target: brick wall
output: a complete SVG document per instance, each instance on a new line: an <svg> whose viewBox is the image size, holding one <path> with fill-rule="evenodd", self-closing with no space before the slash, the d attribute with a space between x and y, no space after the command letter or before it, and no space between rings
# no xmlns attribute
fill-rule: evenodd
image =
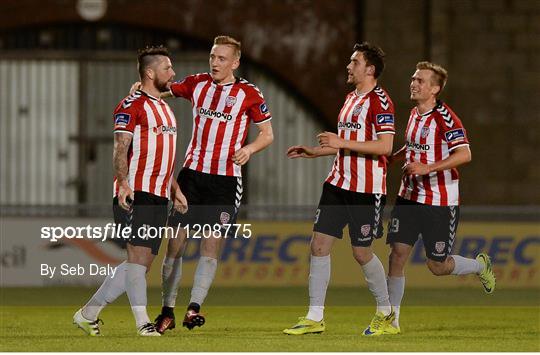
<svg viewBox="0 0 540 355"><path fill-rule="evenodd" d="M449 81L442 97L454 110L465 124L472 144L473 162L461 169L461 182L462 199L465 204L538 204L540 200L540 167L538 163L538 147L540 127L540 59L538 52L540 44L540 0L473 0L433 1L417 0L404 2L395 0L366 0L369 19L365 24L366 37L382 46L388 54L388 65L382 81L389 90L398 108L398 142L403 142L402 135L411 104L408 99L408 83L416 62L427 58L444 66L449 70ZM400 172L394 166L389 181L395 183ZM430 29L429 36L424 32L427 25ZM390 190L395 193L397 186L390 186ZM430 15L427 23L424 14Z"/></svg>

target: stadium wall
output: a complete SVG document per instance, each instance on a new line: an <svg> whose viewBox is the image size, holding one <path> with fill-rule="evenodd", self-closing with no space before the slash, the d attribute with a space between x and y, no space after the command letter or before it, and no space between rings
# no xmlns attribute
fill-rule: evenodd
<svg viewBox="0 0 540 355"><path fill-rule="evenodd" d="M84 27L96 27L112 24L146 30L149 35L156 31L165 31L198 41L201 48L207 48L216 34L227 33L243 40L245 57L267 69L277 79L292 88L306 99L306 105L322 113L329 128L333 126L344 96L349 89L345 83L345 68L352 44L358 40L368 40L382 46L387 54L387 68L381 79L396 104L398 132L395 145L399 145L411 105L408 98L408 83L416 62L425 58L446 65L451 76L443 97L464 121L472 143L473 163L462 169L462 199L465 204L487 205L492 204L536 204L540 199L537 182L540 178L540 165L530 163L537 160L536 143L539 139L540 85L540 58L538 52L540 44L540 1L532 0L402 0L272 1L229 0L218 2L201 2L109 1L104 17L95 22L84 21L76 12L76 0L42 2L37 0L5 0L0 3L0 57L23 43L18 35L22 31L36 31L35 42L30 43L32 49L45 51L58 45L47 27L63 24ZM399 167L390 168L389 181L398 181ZM70 38L76 49L82 39ZM397 184L390 184L390 196L397 190ZM118 50L113 43L106 43L108 50ZM221 16L208 16L217 13Z"/></svg>

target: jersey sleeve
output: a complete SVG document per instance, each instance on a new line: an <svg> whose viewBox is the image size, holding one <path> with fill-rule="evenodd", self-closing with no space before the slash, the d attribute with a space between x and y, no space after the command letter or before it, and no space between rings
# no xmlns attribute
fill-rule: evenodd
<svg viewBox="0 0 540 355"><path fill-rule="evenodd" d="M382 89L377 87L373 90L376 95L373 95L372 100L370 107L372 111L373 123L377 135L384 134L395 134L395 130L394 117L395 116L394 107L393 103L387 94Z"/></svg>
<svg viewBox="0 0 540 355"><path fill-rule="evenodd" d="M440 114L439 125L443 140L447 143L449 151L451 151L461 146L468 146L469 142L466 131L461 121L457 115L444 105L443 105L436 109Z"/></svg>
<svg viewBox="0 0 540 355"><path fill-rule="evenodd" d="M130 96L120 103L113 113L114 133L128 133L133 134L136 125L137 125L139 117L139 112L137 106L130 100Z"/></svg>
<svg viewBox="0 0 540 355"><path fill-rule="evenodd" d="M186 77L181 81L175 82L171 84L170 90L174 97L181 97L187 99L191 99L194 91L195 86L198 81L200 74L196 75L191 75Z"/></svg>
<svg viewBox="0 0 540 355"><path fill-rule="evenodd" d="M249 91L250 98L249 102L249 106L246 112L248 116L255 124L259 124L268 121L272 119L272 117L264 98L261 92L255 87L252 88L254 89Z"/></svg>

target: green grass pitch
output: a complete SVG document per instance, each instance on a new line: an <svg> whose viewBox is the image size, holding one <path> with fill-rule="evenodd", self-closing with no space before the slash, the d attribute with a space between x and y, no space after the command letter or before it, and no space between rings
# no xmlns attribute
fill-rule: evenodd
<svg viewBox="0 0 540 355"><path fill-rule="evenodd" d="M493 296L476 289L421 290L415 289L406 290L401 319L403 333L399 335L368 338L360 336L360 332L369 323L374 311L373 301L365 288L330 288L327 298L326 315L327 329L325 333L301 336L282 335L281 330L295 323L297 317L306 314L306 288L213 288L202 311L208 317L205 325L192 331L179 327L159 338L143 338L136 335L133 319L125 295L102 312L101 317L105 323L102 327L103 337L91 338L71 324L72 314L92 294L93 288L10 288L1 290L0 325L0 351L401 351L540 351L540 290L498 290ZM159 310L160 296L158 289L150 289L149 294L149 313L153 318ZM187 299L187 292L184 288L178 304L177 316L181 318Z"/></svg>

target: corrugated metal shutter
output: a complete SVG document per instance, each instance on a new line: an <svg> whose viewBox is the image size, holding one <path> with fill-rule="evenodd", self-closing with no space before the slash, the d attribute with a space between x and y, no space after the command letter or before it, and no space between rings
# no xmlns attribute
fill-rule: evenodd
<svg viewBox="0 0 540 355"><path fill-rule="evenodd" d="M255 155L248 164L248 174L249 204L261 206L286 205L292 206L297 205L315 206L318 202L322 188L322 184L330 169L334 157L327 157L315 159L297 159L291 160L286 157L286 150L293 145L317 145L316 135L325 129L317 122L299 102L291 97L279 84L269 76L259 71L251 70L245 75L249 76L249 80L257 85L263 93L273 117L272 122L274 133L274 142L268 149ZM251 126L249 140L253 141L258 133L257 127Z"/></svg>
<svg viewBox="0 0 540 355"><path fill-rule="evenodd" d="M1 149L0 170L0 203L7 205L33 205L37 204L56 205L76 204L76 190L73 181L77 175L78 146L68 139L77 134L78 100L78 64L73 61L17 60L0 60L0 145Z"/></svg>
<svg viewBox="0 0 540 355"><path fill-rule="evenodd" d="M112 193L112 111L119 101L126 96L132 83L138 79L134 61L122 60L68 61L62 60L1 60L0 64L1 114L0 126L1 168L1 205L68 205L77 203L77 184L82 184L86 202L91 205L110 205ZM244 64L241 74L259 87L264 94L272 114L275 140L272 146L252 158L247 167L247 181L248 199L242 203L256 206L301 205L314 206L318 201L322 183L330 168L332 158L291 160L286 157L287 147L296 144L316 145L315 135L323 129L300 103L292 97L270 76ZM177 171L181 168L185 151L192 133L192 116L190 102L180 99L168 99L179 124ZM187 75L208 70L207 54L181 56L173 62L177 80ZM249 141L253 140L259 130L252 124Z"/></svg>
<svg viewBox="0 0 540 355"><path fill-rule="evenodd" d="M112 112L121 99L128 95L130 87L134 82L139 80L135 62L122 61L102 61L87 63L88 69L86 87L84 91L87 103L86 108L86 115L88 119L87 131L91 142L91 150L87 164L88 190L88 204L109 204L112 198L112 150L113 146L112 125ZM176 170L179 171L182 165L184 155L192 133L192 122L191 105L187 100L171 98L167 100L176 117L179 128L179 134L177 138L177 151ZM176 73L176 79L181 79L190 74L207 71L206 55L205 58L193 59L188 58L183 61L174 61L173 66Z"/></svg>

